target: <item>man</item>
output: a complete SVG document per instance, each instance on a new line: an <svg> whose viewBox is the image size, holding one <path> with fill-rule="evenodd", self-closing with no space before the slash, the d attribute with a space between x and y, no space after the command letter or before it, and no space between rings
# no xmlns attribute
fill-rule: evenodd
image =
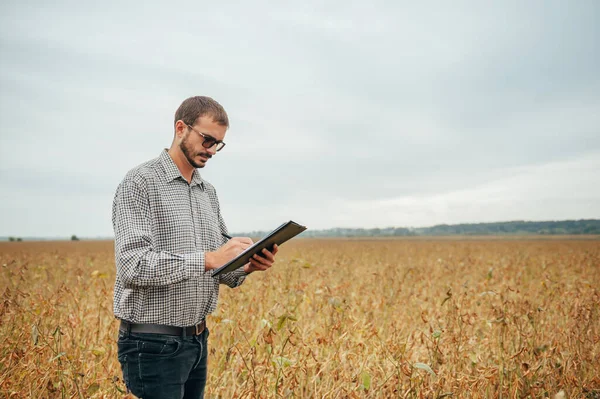
<svg viewBox="0 0 600 399"><path fill-rule="evenodd" d="M229 124L228 117L222 106L211 98L198 96L186 99L176 111L174 127L175 133L170 149L162 151L159 156L129 171L117 189L114 200L112 217L115 237L116 278L114 296L114 314L120 321L118 344L118 356L128 390L140 398L203 398L207 372L207 338L209 334L204 318L216 308L220 283L233 287L241 285L248 273L267 270L272 266L277 247L270 252L265 250L240 269L213 278L211 272L253 245L251 238L235 237L227 240L227 229L220 212L218 198L212 185L201 178L198 168L203 168L212 157L225 146L224 140Z"/></svg>

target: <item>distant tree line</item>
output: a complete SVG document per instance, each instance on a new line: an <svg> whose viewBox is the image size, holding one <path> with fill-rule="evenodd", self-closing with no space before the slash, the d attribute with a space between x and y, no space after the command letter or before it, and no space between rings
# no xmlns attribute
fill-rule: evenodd
<svg viewBox="0 0 600 399"><path fill-rule="evenodd" d="M548 221L539 222L525 221L498 222L494 223L459 224L452 225L444 224L421 228L399 227L375 228L370 229L360 228L334 228L322 230L313 230L309 229L300 235L307 237L387 237L432 236L503 235L600 235L600 219L587 219L585 220ZM266 231L255 231L248 233L240 233L235 235L244 235L252 237L263 237L269 233Z"/></svg>
<svg viewBox="0 0 600 399"><path fill-rule="evenodd" d="M535 222L531 221L517 221L468 224L456 224L452 225L442 224L429 227L416 228L410 227L392 227L367 229L363 228L336 228L317 230L308 229L300 235L304 237L399 237L422 236L467 236L504 235L600 235L600 219L584 219L580 220L548 221ZM267 235L269 231L254 231L250 232L235 232L235 236L263 237ZM0 241L7 239L12 242L19 242L24 240L20 237L0 237ZM73 241L80 241L79 237L74 234L69 238Z"/></svg>
<svg viewBox="0 0 600 399"><path fill-rule="evenodd" d="M24 240L20 237L9 236L8 239L9 242L20 242ZM72 241L78 241L80 240L76 235L72 235L70 239ZM1 241L7 238L5 237L0 237L0 241ZM28 238L31 239L31 238L32 237ZM32 239L35 240L35 239L36 238Z"/></svg>
<svg viewBox="0 0 600 399"><path fill-rule="evenodd" d="M590 219L588 220L544 221L544 222L519 221L488 223L468 224L446 225L439 225L427 228L417 229L418 235L526 235L530 234L539 235L567 235L600 234L600 220Z"/></svg>

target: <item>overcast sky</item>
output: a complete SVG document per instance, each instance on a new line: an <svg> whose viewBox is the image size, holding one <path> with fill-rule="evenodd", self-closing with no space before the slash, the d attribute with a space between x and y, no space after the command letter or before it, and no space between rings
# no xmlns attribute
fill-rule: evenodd
<svg viewBox="0 0 600 399"><path fill-rule="evenodd" d="M200 173L216 187L229 231L270 230L290 218L313 229L340 227L428 226L443 223L600 218L600 2L594 1L404 2L400 1L204 2L137 2L141 7L120 2L42 1L6 1L0 7L0 236L112 236L111 207L115 189L129 169L156 156L172 142L174 111L187 96L208 95L220 102L229 114L231 127L226 137L227 146Z"/></svg>

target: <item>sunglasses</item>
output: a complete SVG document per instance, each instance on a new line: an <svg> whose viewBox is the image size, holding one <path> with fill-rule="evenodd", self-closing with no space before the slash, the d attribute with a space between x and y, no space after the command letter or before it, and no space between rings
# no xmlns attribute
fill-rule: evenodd
<svg viewBox="0 0 600 399"><path fill-rule="evenodd" d="M211 136L200 132L193 128L191 125L187 124L188 127L192 130L198 134L203 137L204 141L203 140L202 146L207 149L209 149L215 145L216 143L216 150L217 152L221 150L225 146L225 142L218 140Z"/></svg>

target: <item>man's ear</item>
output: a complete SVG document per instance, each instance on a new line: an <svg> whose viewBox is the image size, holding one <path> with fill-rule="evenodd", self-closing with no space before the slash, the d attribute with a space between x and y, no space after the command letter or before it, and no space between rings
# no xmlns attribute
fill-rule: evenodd
<svg viewBox="0 0 600 399"><path fill-rule="evenodd" d="M175 124L175 136L179 138L182 138L185 134L188 128L186 123L181 120L177 120Z"/></svg>

